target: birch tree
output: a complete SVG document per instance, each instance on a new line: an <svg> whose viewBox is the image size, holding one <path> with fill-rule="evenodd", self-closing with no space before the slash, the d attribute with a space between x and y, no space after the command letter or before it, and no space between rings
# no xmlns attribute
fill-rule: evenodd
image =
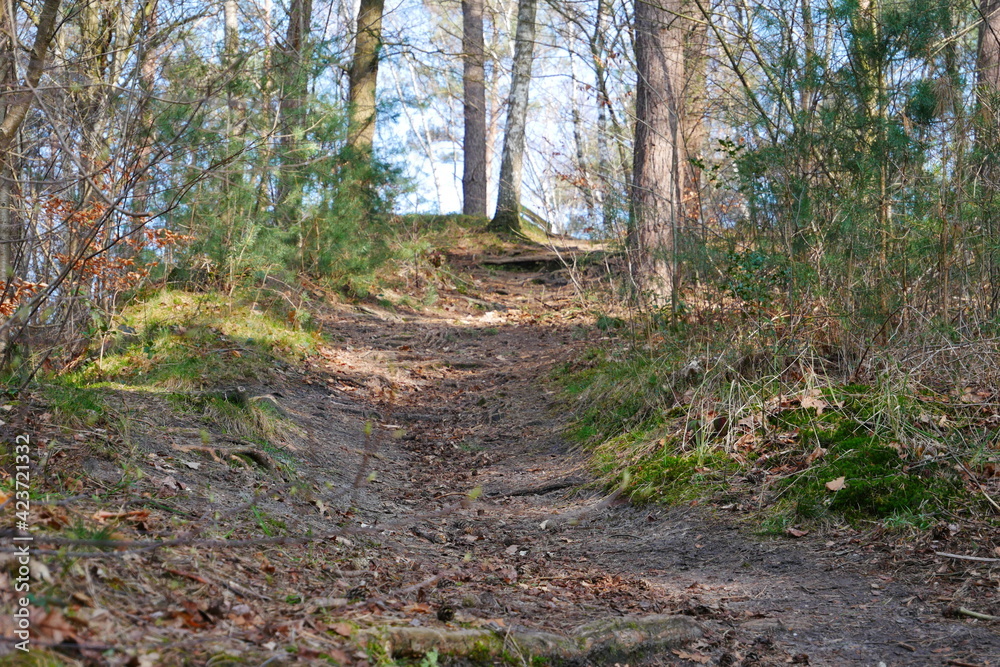
<svg viewBox="0 0 1000 667"><path fill-rule="evenodd" d="M495 214L489 226L490 231L520 233L521 186L526 127L536 26L537 0L518 0L518 18L515 39L515 48L503 146L497 206Z"/></svg>

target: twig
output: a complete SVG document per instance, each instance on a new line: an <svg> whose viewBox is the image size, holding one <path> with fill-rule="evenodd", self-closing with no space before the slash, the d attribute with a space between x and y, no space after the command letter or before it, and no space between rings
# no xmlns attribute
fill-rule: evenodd
<svg viewBox="0 0 1000 667"><path fill-rule="evenodd" d="M1000 558L992 558L954 554L943 552L935 552L935 555L954 559L965 560L980 562L1000 562Z"/></svg>
<svg viewBox="0 0 1000 667"><path fill-rule="evenodd" d="M212 582L198 575L178 570L168 567L164 567L163 570L176 576L184 577L205 585L211 585Z"/></svg>
<svg viewBox="0 0 1000 667"><path fill-rule="evenodd" d="M269 601L273 599L265 595L256 593L232 582L217 581L195 574L164 566L163 570L171 574L189 579L205 585L211 585L227 589L245 598L250 597Z"/></svg>
<svg viewBox="0 0 1000 667"><path fill-rule="evenodd" d="M958 608L956 613L981 620L988 621L1000 621L1000 616L997 616L976 612L962 607Z"/></svg>
<svg viewBox="0 0 1000 667"><path fill-rule="evenodd" d="M972 481L974 481L987 501L1000 513L1000 505L987 493L986 489L973 474L965 464L964 462L959 459L957 455L953 457L956 461L963 469Z"/></svg>

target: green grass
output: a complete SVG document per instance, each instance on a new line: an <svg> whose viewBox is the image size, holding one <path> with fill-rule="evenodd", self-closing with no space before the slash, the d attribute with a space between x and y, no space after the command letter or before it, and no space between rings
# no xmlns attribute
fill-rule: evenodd
<svg viewBox="0 0 1000 667"><path fill-rule="evenodd" d="M218 292L199 294L163 289L146 300L132 304L123 311L119 325L135 330L135 334L120 334L107 352L75 375L80 384L90 384L105 381L134 385L181 389L204 388L275 376L275 365L291 364L314 352L321 339L319 334L299 325L300 318L291 314L282 319L279 314L267 312L247 297L229 298Z"/></svg>
<svg viewBox="0 0 1000 667"><path fill-rule="evenodd" d="M975 415L911 391L905 383L885 381L875 386L839 384L833 379L788 382L783 378L765 375L747 379L726 371L724 364L685 373L690 357L676 337L661 335L650 338L658 343L626 347L620 344L588 351L575 362L557 369L553 374L574 414L568 434L589 449L594 468L609 487L623 488L635 502L683 503L696 500L721 504L741 499L763 508L759 518L765 532L779 532L798 523L879 523L888 528L921 528L961 510L976 510L980 502L944 450L960 454L974 470L996 464L995 451L990 449L990 434L973 430ZM832 491L826 484L843 477L844 487ZM935 426L944 414L950 419L948 430ZM805 395L824 405L798 405ZM610 330L613 325L606 319L597 321L599 330ZM938 442L938 449L925 450L918 442Z"/></svg>
<svg viewBox="0 0 1000 667"><path fill-rule="evenodd" d="M40 392L56 423L75 430L103 427L116 437L108 439L106 447L129 445L132 416L113 399L123 393L154 394L177 412L196 416L215 430L256 444L287 468L290 460L281 445L299 430L266 400L253 400L241 387L280 380L282 369L290 369L316 351L323 338L318 333L302 325L300 313L283 308L268 308L256 299L261 293L238 293L231 296L219 292L195 293L164 289L126 306L101 345L103 352L73 371L42 377L39 381Z"/></svg>

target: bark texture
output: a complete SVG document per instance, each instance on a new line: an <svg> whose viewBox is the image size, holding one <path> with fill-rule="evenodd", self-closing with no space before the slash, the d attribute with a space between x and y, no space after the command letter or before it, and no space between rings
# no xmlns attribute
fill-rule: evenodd
<svg viewBox="0 0 1000 667"><path fill-rule="evenodd" d="M485 83L485 59L483 13L483 0L462 0L463 20L463 76L464 98L463 179L463 213L467 215L487 216L486 106Z"/></svg>
<svg viewBox="0 0 1000 667"><path fill-rule="evenodd" d="M15 206L17 175L17 157L15 147L15 138L35 99L34 94L43 73L47 54L56 30L60 0L46 0L38 16L36 32L22 86L18 85L16 66L15 5L11 1L0 4L0 280L8 280L17 273L16 261L19 245L23 235L22 225Z"/></svg>
<svg viewBox="0 0 1000 667"><path fill-rule="evenodd" d="M641 289L655 302L664 304L674 292L676 271L676 230L681 214L681 190L684 179L682 165L683 140L681 132L683 114L684 56L684 28L678 16L681 12L680 3L675 0L654 4L639 0L635 10L635 49L638 77L636 93L636 126L634 144L632 194L633 233L631 237L638 259L638 278Z"/></svg>
<svg viewBox="0 0 1000 667"><path fill-rule="evenodd" d="M281 164L278 180L277 203L278 223L289 228L298 222L301 199L301 189L298 176L298 167L302 158L296 154L300 141L300 132L308 94L307 50L312 16L312 0L292 0L289 7L288 24L281 62L282 92L279 104L279 113L282 127L280 140Z"/></svg>
<svg viewBox="0 0 1000 667"><path fill-rule="evenodd" d="M349 73L349 112L348 145L365 157L371 153L376 127L376 89L379 59L382 43L382 22L384 7L384 0L361 0L358 12L354 57Z"/></svg>
<svg viewBox="0 0 1000 667"><path fill-rule="evenodd" d="M987 96L991 93L995 94L1000 88L1000 0L982 0L980 7L982 19L979 29L977 64L977 81L980 104L988 103Z"/></svg>
<svg viewBox="0 0 1000 667"><path fill-rule="evenodd" d="M515 38L515 49L502 156L497 208L489 227L493 232L520 232L520 206L524 147L536 25L537 0L518 0L518 20Z"/></svg>

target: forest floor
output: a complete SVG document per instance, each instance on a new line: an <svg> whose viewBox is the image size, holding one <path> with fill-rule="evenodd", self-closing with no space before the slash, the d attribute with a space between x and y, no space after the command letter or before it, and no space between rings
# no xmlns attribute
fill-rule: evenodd
<svg viewBox="0 0 1000 667"><path fill-rule="evenodd" d="M472 291L441 293L436 304L417 310L346 304L313 306L328 341L301 367L280 368L276 380L246 383L249 394L269 397L290 423L284 448L233 466L234 446L156 394L110 389L107 399L119 414L131 415L132 467L139 471L125 489L121 458L79 445L99 429L51 438L45 474L80 480L76 495L36 512L34 521L57 532L123 540L118 550L39 555L35 575L48 585L33 619L34 647L55 649L32 662L11 651L0 664L386 664L406 652L400 641L386 648L387 627L485 630L502 637L523 628L566 635L582 624L627 616L682 615L699 627L702 635L628 657L632 665L1000 665L1000 626L995 622L945 616L994 563L944 559L846 529L796 538L761 536L742 518L707 506L633 506L593 485L585 455L564 438L567 411L552 370L579 355L600 335L574 284L564 273L488 266L458 250L449 260L472 278ZM457 663L539 664L510 642L500 654L473 645ZM417 665L447 664L442 656L410 656ZM576 664L616 664L593 655L567 660ZM24 419L44 431L45 414L26 414ZM10 582L1 582L3 608L12 603ZM7 613L0 620L3 636L14 636ZM952 551L945 540L931 549Z"/></svg>

